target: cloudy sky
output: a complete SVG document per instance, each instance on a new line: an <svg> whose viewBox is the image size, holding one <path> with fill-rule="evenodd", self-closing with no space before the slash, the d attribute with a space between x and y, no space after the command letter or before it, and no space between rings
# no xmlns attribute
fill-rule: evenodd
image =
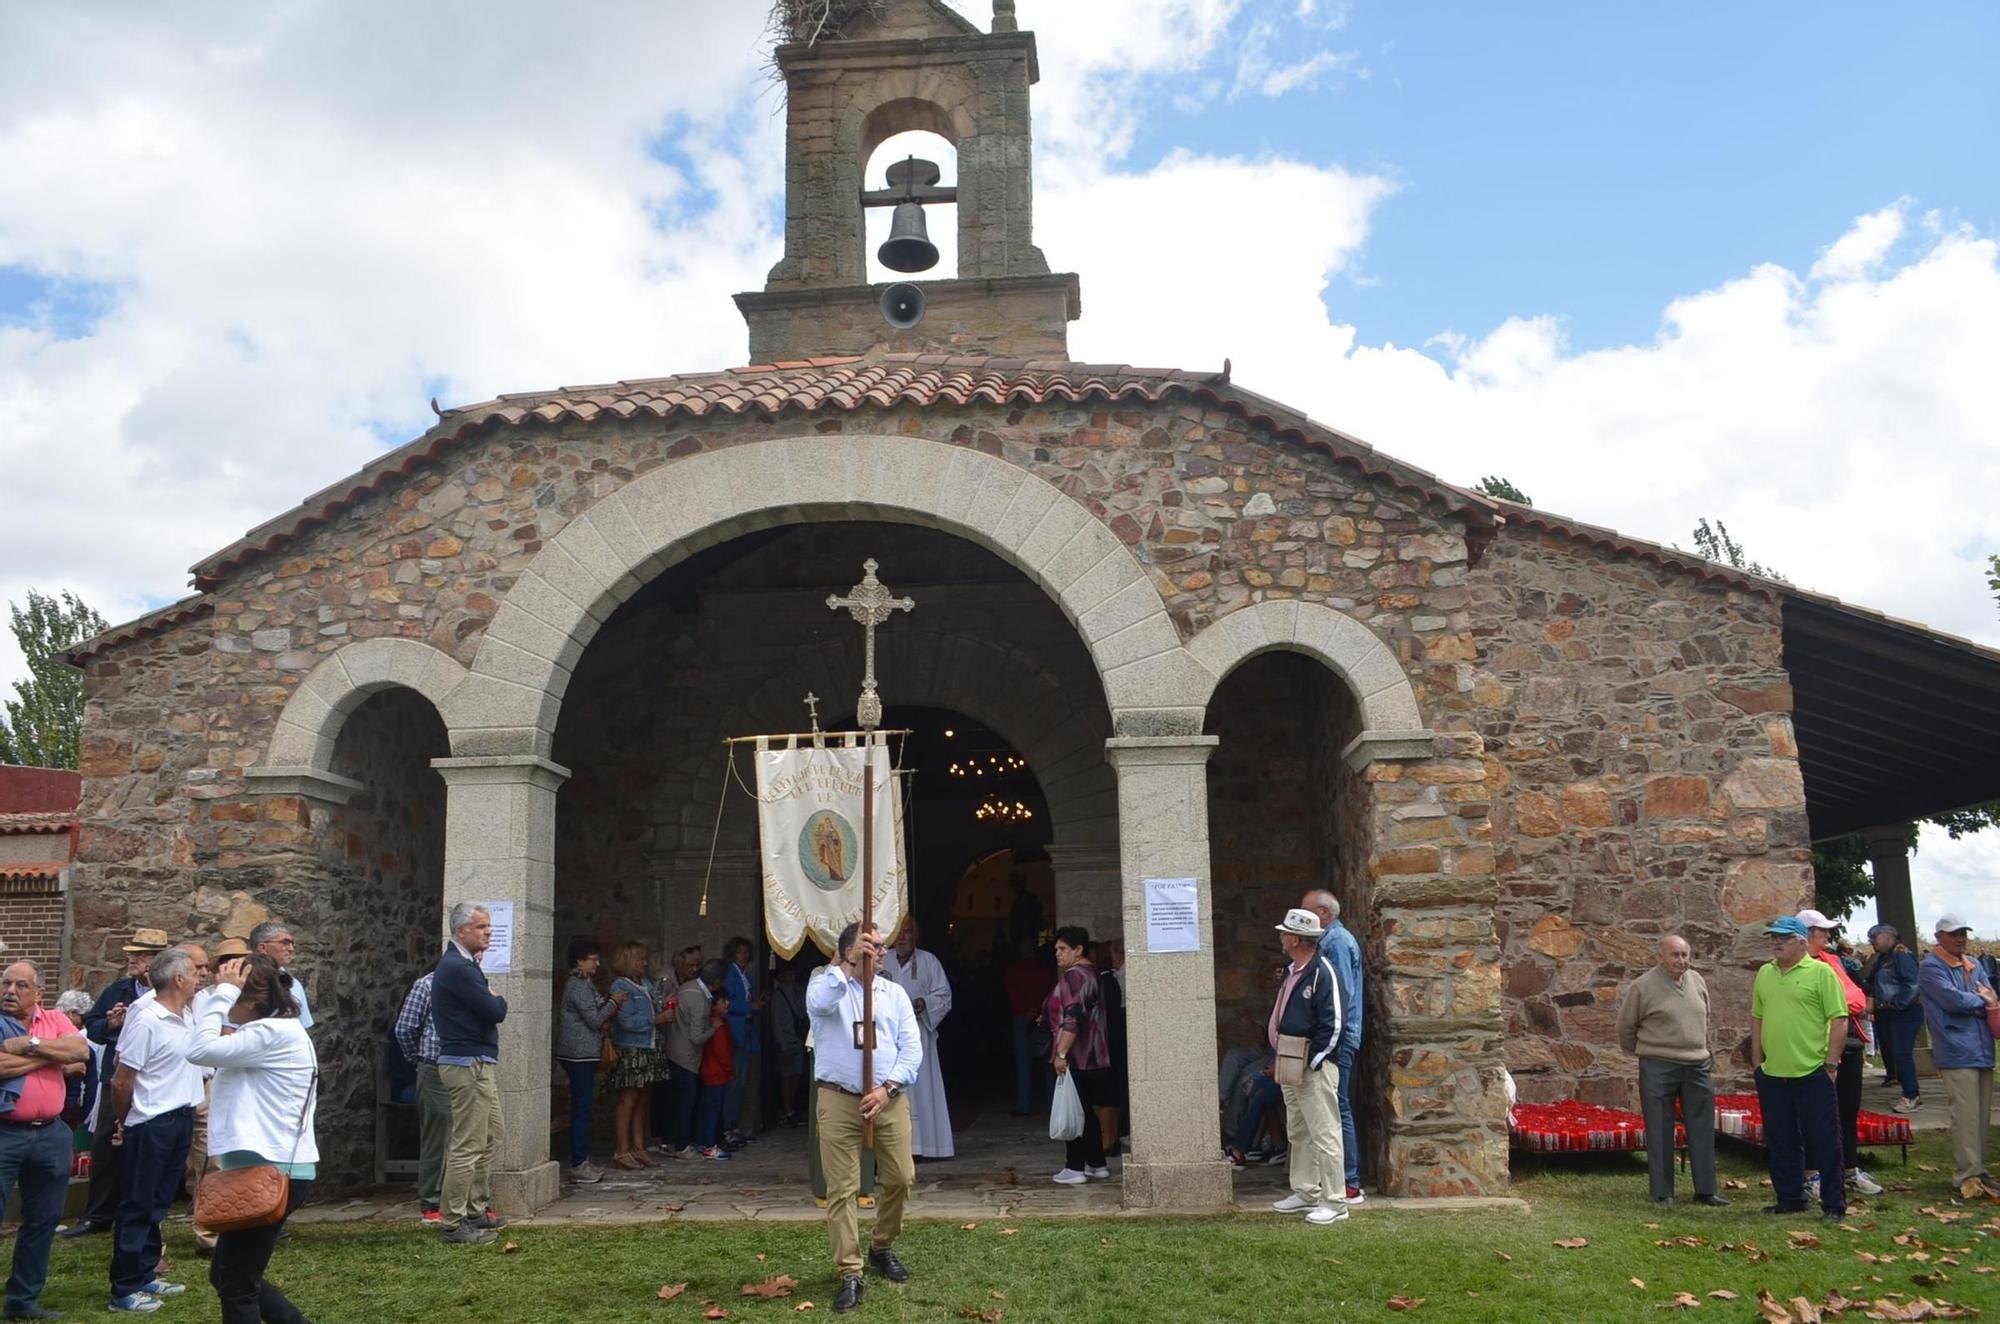
<svg viewBox="0 0 2000 1324"><path fill-rule="evenodd" d="M1233 359L1237 379L1455 481L1503 473L1549 508L1683 546L1698 516L1721 518L1756 557L1802 584L2000 645L2000 614L1980 572L2000 530L2000 173L1989 134L2000 118L2000 8L1989 5L1531 6L1373 0L1018 0L1042 47L1035 113L1038 240L1056 268L1082 272L1086 315L1071 334L1076 358L1203 368ZM569 7L496 0L0 6L0 493L0 598L68 586L116 621L181 595L191 562L428 424L428 401L734 365L746 352L730 293L758 287L780 248L781 104L763 69L762 0L662 0ZM2000 931L2000 841L1926 836L1917 861L1919 915L1953 903ZM10 641L0 641L0 682L19 674Z"/></svg>

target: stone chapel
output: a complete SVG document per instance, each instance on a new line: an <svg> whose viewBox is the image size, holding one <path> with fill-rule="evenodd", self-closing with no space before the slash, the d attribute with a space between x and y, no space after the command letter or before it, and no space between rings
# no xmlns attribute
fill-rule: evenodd
<svg viewBox="0 0 2000 1324"><path fill-rule="evenodd" d="M1215 1119L1218 1057L1260 1031L1274 924L1307 886L1332 887L1367 954L1367 1034L1356 1090L1368 1184L1394 1195L1499 1194L1509 1182L1504 1068L1528 1098L1628 1102L1633 1071L1612 1040L1616 996L1666 931L1686 932L1715 995L1722 1076L1748 1079L1740 1053L1762 920L1812 897L1811 841L1876 828L1885 913L1910 905L1899 829L1917 816L2000 794L2000 653L1572 519L1476 495L1235 384L1228 364L1174 371L1069 361L1066 329L1083 312L1079 276L1053 271L1034 239L1029 101L1038 53L1003 0L984 31L935 0L880 0L776 52L787 105L785 249L763 290L741 294L749 367L523 393L443 410L429 430L193 566L193 595L78 647L88 691L69 982L102 985L133 925L215 936L275 915L296 926L326 1074L319 1129L332 1172L367 1173L385 1031L410 980L436 958L444 910L458 900L511 901L514 923L503 1046L503 1203L533 1209L557 1193L550 1143L552 1006L570 938L644 939L655 953L762 931L754 817L731 781L726 736L800 730L811 691L833 727L860 686L861 632L824 606L869 556L918 609L882 629L876 662L892 721L924 731L926 763L1014 777L996 837L972 838L974 812L912 813L913 906L936 941L983 922L964 899L969 854L1009 849L1048 891L1045 924L1080 924L1126 949L1132 1134L1123 1192L1130 1208L1216 1209L1231 1197ZM953 184L902 177L906 196L955 204L957 273L916 278L924 315L890 317L866 267L865 205L886 193L876 149L911 129L938 135L956 155ZM1146 951L1143 881L1199 879L1201 950ZM961 761L946 742L977 731L990 743Z"/></svg>

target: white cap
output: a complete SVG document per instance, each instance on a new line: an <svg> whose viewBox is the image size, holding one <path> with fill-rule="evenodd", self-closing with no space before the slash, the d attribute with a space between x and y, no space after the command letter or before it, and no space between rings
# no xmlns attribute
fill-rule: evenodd
<svg viewBox="0 0 2000 1324"><path fill-rule="evenodd" d="M1964 931L1969 932L1973 927L1961 917L1952 913L1947 913L1938 919L1934 928L1934 933L1951 933Z"/></svg>
<svg viewBox="0 0 2000 1324"><path fill-rule="evenodd" d="M1809 929L1830 930L1838 930L1841 926L1816 909L1807 908L1798 912L1796 918Z"/></svg>

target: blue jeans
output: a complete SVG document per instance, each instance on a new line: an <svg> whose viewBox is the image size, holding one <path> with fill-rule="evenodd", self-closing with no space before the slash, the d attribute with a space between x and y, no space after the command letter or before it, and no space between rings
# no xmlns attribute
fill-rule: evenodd
<svg viewBox="0 0 2000 1324"><path fill-rule="evenodd" d="M1919 1027L1923 1024L1923 1013L1920 1003L1904 1009L1878 1009L1875 1019L1884 1063L1899 1083L1904 1099L1918 1099L1920 1091L1914 1059L1914 1047Z"/></svg>
<svg viewBox="0 0 2000 1324"><path fill-rule="evenodd" d="M160 1225L171 1207L181 1181L192 1138L194 1109L186 1107L125 1128L121 1169L123 1192L113 1229L114 1243L110 1265L111 1294L116 1297L137 1292L153 1279L163 1248Z"/></svg>
<svg viewBox="0 0 2000 1324"><path fill-rule="evenodd" d="M1359 1188L1358 1149L1354 1116L1351 1100L1351 1089L1354 1059L1352 1054L1342 1055L1336 1054L1336 1064L1339 1071L1337 1097L1343 1144L1343 1156L1346 1187Z"/></svg>
<svg viewBox="0 0 2000 1324"><path fill-rule="evenodd" d="M721 1138L721 1122L729 1096L736 1087L733 1083L722 1085L700 1084L699 1108L694 1143L697 1148L707 1148L719 1145Z"/></svg>
<svg viewBox="0 0 2000 1324"><path fill-rule="evenodd" d="M686 1148L694 1143L696 1133L695 1118L697 1098L700 1092L699 1071L685 1069L671 1063L668 1084L668 1141L671 1148L678 1150Z"/></svg>
<svg viewBox="0 0 2000 1324"><path fill-rule="evenodd" d="M1258 1074L1251 1079L1244 1108L1240 1115L1238 1128L1235 1138L1236 1148L1247 1153L1252 1148L1268 1109L1275 1105L1282 1107L1282 1089L1269 1077Z"/></svg>
<svg viewBox="0 0 2000 1324"><path fill-rule="evenodd" d="M39 1126L0 1122L0 1208L4 1208L17 1187L22 1195L22 1222L15 1239L11 1274L6 1285L5 1305L9 1314L25 1314L37 1304L47 1276L54 1230L62 1212L69 1181L71 1151L70 1132L58 1121Z"/></svg>
<svg viewBox="0 0 2000 1324"><path fill-rule="evenodd" d="M1031 1018L1016 1016L1011 1018L1011 1033L1015 1078L1015 1097L1014 1110L1017 1114L1026 1115L1035 1111L1034 1100L1036 1077L1029 1033Z"/></svg>
<svg viewBox="0 0 2000 1324"><path fill-rule="evenodd" d="M720 1118L721 1132L738 1132L741 1128L742 1102L749 1070L754 1051L747 1042L751 1037L747 1022L739 1036L736 1023L732 1021L727 1031L734 1037L733 1075L722 1100Z"/></svg>
<svg viewBox="0 0 2000 1324"><path fill-rule="evenodd" d="M572 1168L587 1162L594 1103L594 1081L597 1065L596 1061L579 1061L565 1060L561 1062L568 1079L570 1091L570 1115L569 1136Z"/></svg>
<svg viewBox="0 0 2000 1324"><path fill-rule="evenodd" d="M1820 1195L1823 1212L1845 1213L1844 1171L1839 1109L1834 1079L1822 1070L1797 1078L1773 1077L1759 1069L1756 1073L1757 1090L1763 1115L1769 1167L1775 1199L1780 1206L1802 1208L1808 1203L1803 1173L1810 1166L1820 1173Z"/></svg>

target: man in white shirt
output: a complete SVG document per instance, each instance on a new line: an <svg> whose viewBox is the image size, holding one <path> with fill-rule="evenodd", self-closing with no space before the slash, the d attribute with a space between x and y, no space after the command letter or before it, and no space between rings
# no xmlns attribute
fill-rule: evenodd
<svg viewBox="0 0 2000 1324"><path fill-rule="evenodd" d="M120 1060L109 1089L123 1155L124 1193L114 1222L110 1311L124 1313L150 1313L159 1310L162 1298L184 1292L186 1287L159 1279L155 1271L163 1250L160 1225L177 1192L191 1142L195 1108L203 1096L201 1070L186 1058L193 1030L192 1006L201 979L188 951L177 948L156 955L148 971L154 1000L129 1010L119 1040Z"/></svg>
<svg viewBox="0 0 2000 1324"><path fill-rule="evenodd" d="M884 954L879 931L850 923L839 937L835 963L813 978L807 990L807 1010L813 1028L816 1126L827 1183L829 1236L841 1283L832 1308L841 1314L856 1308L862 1295L862 1265L856 1204L860 1183L863 1121L873 1121L876 1163L881 1188L869 1259L891 1282L907 1282L908 1272L890 1247L900 1230L914 1173L909 1103L905 1092L921 1071L923 1046L915 1012L904 990L878 972L872 976L873 1025L863 1019L864 991L860 978L864 969L878 970ZM861 1066L863 1033L873 1036L872 1079L864 1093Z"/></svg>

